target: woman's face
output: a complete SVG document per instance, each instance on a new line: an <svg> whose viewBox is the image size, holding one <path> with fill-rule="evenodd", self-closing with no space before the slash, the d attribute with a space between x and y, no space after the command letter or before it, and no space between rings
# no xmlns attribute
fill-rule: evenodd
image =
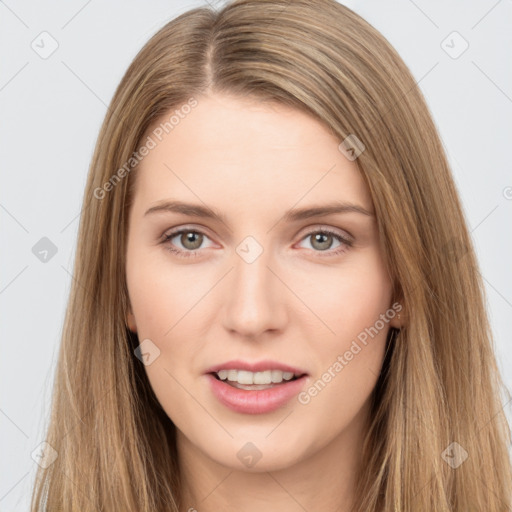
<svg viewBox="0 0 512 512"><path fill-rule="evenodd" d="M137 331L147 375L160 404L177 427L179 445L226 467L262 471L286 468L340 442L348 450L358 450L369 398L381 368L389 328L398 324L391 305L391 282L381 253L371 197L354 161L338 149L341 142L311 116L281 105L266 106L253 100L216 95L204 97L163 136L148 132L156 144L140 163L133 204L130 211L127 256L127 282L132 313L127 320L131 329ZM316 215L312 209L350 204L360 208ZM222 382L210 372L220 370L220 377L237 380ZM302 377L288 381L290 372ZM200 214L204 210L220 217Z"/></svg>

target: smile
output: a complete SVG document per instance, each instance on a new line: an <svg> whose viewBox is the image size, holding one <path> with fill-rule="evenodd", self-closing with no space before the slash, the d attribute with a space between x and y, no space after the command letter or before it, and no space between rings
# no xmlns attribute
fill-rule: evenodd
<svg viewBox="0 0 512 512"><path fill-rule="evenodd" d="M277 369L255 372L244 370L231 369L229 370L221 370L215 373L221 381L224 381L237 387L236 384L245 385L264 385L279 384L285 381L289 381L297 378L301 376L301 374L295 374L292 372L287 372ZM248 388L252 390L257 388Z"/></svg>
<svg viewBox="0 0 512 512"><path fill-rule="evenodd" d="M245 414L262 414L272 412L286 405L290 400L304 389L308 376L304 374L299 377L293 374L285 376L281 371L277 370L281 375L275 374L276 382L260 383L254 382L265 380L272 379L272 370L256 373L244 371L230 370L231 374L221 374L226 377L222 380L217 373L211 373L207 375L211 391L218 401L226 407L235 412ZM248 384L244 383L250 380L254 383ZM261 377L257 374L266 374Z"/></svg>

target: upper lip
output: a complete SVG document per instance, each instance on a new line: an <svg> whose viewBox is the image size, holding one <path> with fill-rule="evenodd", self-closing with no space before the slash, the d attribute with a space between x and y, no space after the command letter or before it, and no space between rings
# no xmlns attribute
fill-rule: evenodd
<svg viewBox="0 0 512 512"><path fill-rule="evenodd" d="M240 360L231 360L226 362L215 365L207 369L205 373L216 373L221 370L228 370L232 369L237 370L244 370L254 372L259 372L267 370L280 370L284 372L290 372L296 375L302 375L307 374L307 372L299 368L275 361L269 360L264 360L252 362L248 362Z"/></svg>

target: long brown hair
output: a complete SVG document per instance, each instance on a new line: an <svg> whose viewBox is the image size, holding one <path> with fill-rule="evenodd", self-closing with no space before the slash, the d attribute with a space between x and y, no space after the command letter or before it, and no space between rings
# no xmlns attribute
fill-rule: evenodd
<svg viewBox="0 0 512 512"><path fill-rule="evenodd" d="M182 116L208 91L278 102L304 111L321 121L341 142L354 135L365 145L356 162L372 194L384 256L394 281L395 292L407 312L407 324L391 338L380 378L372 395L372 412L364 445L364 464L358 479L356 511L498 512L511 509L512 473L509 451L510 431L499 397L506 390L499 374L486 310L484 289L466 222L442 145L423 96L406 65L384 37L356 13L333 0L242 0L231 2L219 11L198 7L179 16L156 33L136 56L116 90L104 120L90 167L80 223L72 286L64 326L46 442L58 453L53 463L39 470L32 498L32 510L179 511L180 489L174 426L153 395L141 361L133 354L140 341L125 326L128 298L125 276L127 222L140 148L146 143L149 129L176 109Z"/></svg>

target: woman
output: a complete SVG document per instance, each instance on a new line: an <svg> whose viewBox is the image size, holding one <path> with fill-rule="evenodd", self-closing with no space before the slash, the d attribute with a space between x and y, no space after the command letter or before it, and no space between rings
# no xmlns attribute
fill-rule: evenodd
<svg viewBox="0 0 512 512"><path fill-rule="evenodd" d="M510 431L499 400L503 386L496 363L475 254L440 139L420 91L404 63L382 35L348 8L333 1L239 0L218 11L193 9L164 26L138 54L118 87L101 130L86 186L73 283L64 329L47 441L52 462L40 470L32 510L117 510L157 511L262 510L419 511L503 511L511 508Z"/></svg>

